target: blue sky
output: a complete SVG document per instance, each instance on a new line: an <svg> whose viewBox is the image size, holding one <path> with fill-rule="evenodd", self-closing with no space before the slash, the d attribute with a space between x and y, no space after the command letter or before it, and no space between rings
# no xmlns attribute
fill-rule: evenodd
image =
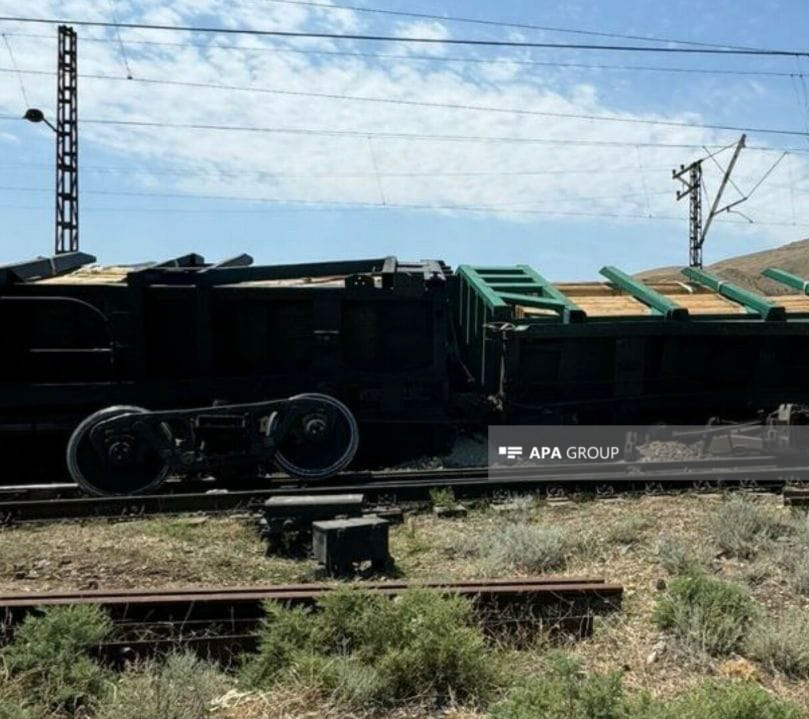
<svg viewBox="0 0 809 719"><path fill-rule="evenodd" d="M163 259L195 250L213 260L246 251L263 263L395 254L403 258L440 257L452 263L505 264L528 262L556 280L591 278L607 262L632 271L683 262L687 259L687 206L675 202L671 168L706 153L698 147L726 145L739 138L735 132L292 95L288 91L625 118L808 130L809 110L809 60L487 48L257 38L146 31L79 28L80 71L89 75L125 76L127 64L135 79L80 78L81 245L107 263ZM806 50L809 4L800 0L773 0L653 3L639 0L560 2L457 0L352 0L358 6L704 42ZM25 15L47 17L134 22L559 42L613 42L607 38L302 6L268 0L32 0L24 5ZM737 215L723 216L713 227L706 246L706 262L809 237L809 143L806 138L750 133L735 176L740 189L747 193L780 156L779 147L793 148ZM52 252L53 140L47 128L13 120L0 121L0 263ZM5 42L0 42L0 115L21 115L27 103L53 111L55 53L55 26L4 22L0 24L22 77L26 101ZM275 133L93 124L94 118L271 128ZM0 15L20 14L19 0L0 0ZM706 163L707 190L716 190L718 169ZM639 65L667 71L565 65ZM694 149L653 147L649 144L694 144ZM733 70L760 75L671 71ZM253 89L239 92L210 86L224 84Z"/></svg>

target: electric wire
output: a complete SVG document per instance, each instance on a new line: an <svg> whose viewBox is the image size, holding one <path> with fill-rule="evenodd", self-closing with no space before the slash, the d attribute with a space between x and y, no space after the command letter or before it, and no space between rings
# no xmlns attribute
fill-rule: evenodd
<svg viewBox="0 0 809 719"><path fill-rule="evenodd" d="M100 21L96 20L81 20L66 18L48 18L24 16L0 16L0 22L15 22L29 24L71 25L81 27L97 27L115 29L138 29L156 31L180 32L308 39L326 39L340 41L358 41L425 44L430 45L461 45L481 47L564 49L589 51L632 52L675 54L742 55L784 57L809 57L809 51L778 49L748 49L697 47L686 47L591 44L585 43L553 43L543 42L458 38L445 38L348 33L278 30L247 28Z"/></svg>
<svg viewBox="0 0 809 719"><path fill-rule="evenodd" d="M274 88L141 77L137 78L95 73L79 74L79 77L92 80L131 81L146 84L256 93L368 103L374 103L427 108L560 118L602 122L716 130L805 137L809 137L809 131L796 129L760 127L749 127L721 124L593 114L538 110L458 103L451 103L398 98L355 95ZM22 70L25 74L54 75L50 70ZM0 72L14 72L12 68L0 68Z"/></svg>
<svg viewBox="0 0 809 719"><path fill-rule="evenodd" d="M312 7L336 11L347 11L424 19L436 20L446 22L462 23L559 33L633 40L648 42L663 42L688 45L721 48L758 49L747 46L709 43L690 40L682 40L656 36L648 36L625 34L614 32L597 31L550 26L527 23L518 23L485 19L433 14L409 11L399 11L362 6L317 2L310 0L263 0L267 2L297 6Z"/></svg>
<svg viewBox="0 0 809 719"><path fill-rule="evenodd" d="M251 46L234 44L195 42L191 41L177 42L136 39L128 37L126 44L162 47L193 47L218 50L235 50L248 53L298 54L333 57L352 57L409 62L456 63L497 65L499 64L635 72L653 72L743 76L778 77L793 80L806 76L799 70L795 72L698 67L694 68L671 66L543 61L514 58L470 57L441 55L397 54L339 50L329 50L309 48L296 48L285 46ZM55 41L52 35L40 33L6 32L9 36ZM108 37L84 37L81 42L94 42L114 44L115 40Z"/></svg>
<svg viewBox="0 0 809 719"><path fill-rule="evenodd" d="M454 142L560 145L598 147L643 147L677 149L701 149L705 144L687 143L670 143L647 141L592 140L565 138L545 138L510 136L464 135L453 135L434 133L413 133L405 132L312 128L276 127L198 123L161 122L146 120L128 120L117 118L82 118L82 124L87 124L165 129L181 129L229 132L313 136L364 138L369 136L403 141L422 140ZM751 146L747 150L766 152L780 152L809 153L808 147ZM19 117L8 115L0 115L1 121L19 121Z"/></svg>

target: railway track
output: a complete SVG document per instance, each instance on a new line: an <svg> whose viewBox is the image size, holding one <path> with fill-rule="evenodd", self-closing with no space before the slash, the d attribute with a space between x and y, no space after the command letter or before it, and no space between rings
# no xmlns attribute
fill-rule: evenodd
<svg viewBox="0 0 809 719"><path fill-rule="evenodd" d="M176 491L150 495L102 497L79 496L73 485L55 485L50 496L47 488L5 487L0 495L0 523L89 518L117 518L193 512L217 513L254 510L270 497L310 494L362 493L371 504L384 505L429 500L431 489L451 487L458 498L501 498L520 493L537 492L550 497L583 492L604 496L625 492L655 492L683 490L711 491L732 488L775 490L809 483L809 462L798 463L769 456L755 456L676 461L559 464L536 467L436 469L351 473L342 474L329 481L304 486L270 480L268 487L234 491L223 490L182 492L184 485L178 482L168 487Z"/></svg>
<svg viewBox="0 0 809 719"><path fill-rule="evenodd" d="M236 588L198 588L179 590L148 590L32 593L0 595L0 615L5 626L13 626L29 614L43 608L64 605L89 604L101 607L113 620L114 630L110 638L98 647L98 653L113 664L184 646L211 658L226 659L257 646L257 631L264 612L263 603L272 600L288 605L311 606L340 584L299 584L294 585ZM410 583L400 581L355 583L357 589L393 597L415 585L470 598L485 621L514 622L543 618L569 632L585 637L592 631L592 616L619 609L624 591L620 585L608 584L602 579L544 577L477 581Z"/></svg>

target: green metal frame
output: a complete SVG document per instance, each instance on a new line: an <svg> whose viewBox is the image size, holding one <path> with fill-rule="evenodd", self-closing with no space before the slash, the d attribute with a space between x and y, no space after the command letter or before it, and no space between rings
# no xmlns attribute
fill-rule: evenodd
<svg viewBox="0 0 809 719"><path fill-rule="evenodd" d="M809 294L809 280L789 272L776 268L767 268L760 274L768 278L785 285L798 290L804 294Z"/></svg>
<svg viewBox="0 0 809 719"><path fill-rule="evenodd" d="M613 266L604 266L599 272L615 285L652 309L653 313L659 314L668 320L684 320L689 318L688 310L662 294Z"/></svg>
<svg viewBox="0 0 809 719"><path fill-rule="evenodd" d="M691 280L699 284L715 291L724 297L742 305L751 311L760 315L762 319L769 321L786 319L786 309L764 297L702 270L692 267L682 268L682 273Z"/></svg>
<svg viewBox="0 0 809 719"><path fill-rule="evenodd" d="M569 298L528 265L520 265L509 267L474 267L467 265L458 266L457 274L461 277L461 286L462 300L464 284L482 300L495 320L514 320L511 306L516 305L553 310L563 322L579 322L586 319L586 313Z"/></svg>

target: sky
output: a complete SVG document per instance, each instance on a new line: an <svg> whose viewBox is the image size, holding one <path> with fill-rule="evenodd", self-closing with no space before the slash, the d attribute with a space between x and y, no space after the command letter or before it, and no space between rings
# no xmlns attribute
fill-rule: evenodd
<svg viewBox="0 0 809 719"><path fill-rule="evenodd" d="M631 271L688 263L687 201L676 202L672 169L737 142L741 133L691 125L787 129L802 135L750 132L724 200L750 199L716 218L705 244L705 263L809 237L809 58L546 49L263 37L189 32L79 27L80 247L106 264L163 260L195 250L212 261L247 252L262 264L395 255L406 260L428 258L481 265L528 263L555 280L589 279L606 263ZM672 41L807 51L809 4L803 0L669 0L572 0L565 2L451 0L342 0L356 9L337 9L331 0L306 5L284 0L0 0L0 16L415 37L687 47ZM56 25L0 21L0 264L53 253L53 133L19 118L30 105L55 118ZM712 200L733 147L705 161L706 203ZM585 34L581 31L659 38L653 41ZM608 116L621 121L577 118L569 115ZM458 17L511 24L457 22ZM393 13L435 14L440 20Z"/></svg>

